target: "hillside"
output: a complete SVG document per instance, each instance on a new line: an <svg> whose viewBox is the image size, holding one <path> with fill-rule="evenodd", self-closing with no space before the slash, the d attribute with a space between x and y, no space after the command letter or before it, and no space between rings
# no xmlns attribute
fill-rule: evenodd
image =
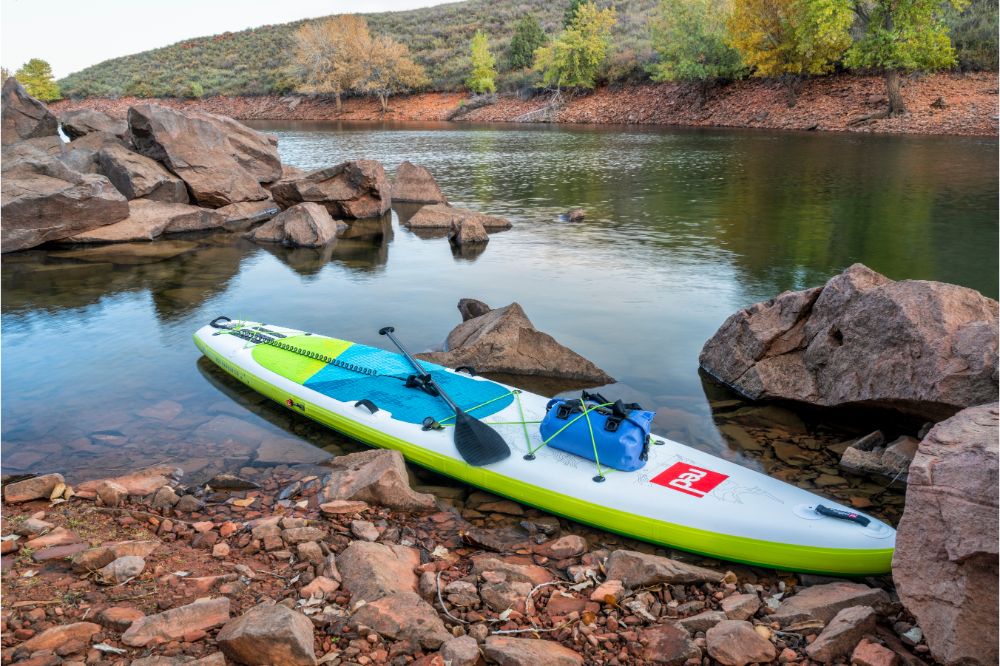
<svg viewBox="0 0 1000 666"><path fill-rule="evenodd" d="M71 97L116 97L126 94L147 97L187 96L193 83L199 84L205 95L249 95L288 92L295 84L286 71L290 61L292 35L306 20L183 41L173 45L106 61L68 76L59 82L63 95ZM533 12L548 35L555 35L562 27L564 3L544 0L472 0L407 11L365 14L373 34L387 34L408 45L416 60L426 68L435 90L457 90L467 74L469 43L477 28L488 33L491 47L501 64L518 18ZM619 40L609 65L620 63L640 74L642 66L653 58L646 17L657 0L618 0L619 23L615 30ZM626 71L612 73L614 78L625 78Z"/></svg>
<svg viewBox="0 0 1000 666"><path fill-rule="evenodd" d="M281 94L292 91L296 83L289 71L293 34L303 23L325 19L326 17L186 40L170 46L109 60L70 75L58 82L65 97L197 97L204 96ZM426 68L433 90L452 91L461 89L469 67L469 41L478 28L487 33L492 51L498 56L500 90L512 91L530 82L525 71L506 71L505 56L516 22L526 14L534 14L550 37L560 32L567 0L470 0L409 11L365 14L373 34L387 34L408 45L415 59ZM645 67L655 59L648 28L658 0L598 0L598 5L614 5L618 12L614 47L604 66L604 81L647 80ZM952 37L963 70L997 69L997 0L975 0L960 14L951 14Z"/></svg>

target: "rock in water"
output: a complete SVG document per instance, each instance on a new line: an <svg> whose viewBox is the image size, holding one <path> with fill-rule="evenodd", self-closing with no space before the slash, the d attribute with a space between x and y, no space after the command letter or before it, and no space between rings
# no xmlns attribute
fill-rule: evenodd
<svg viewBox="0 0 1000 666"><path fill-rule="evenodd" d="M998 303L970 289L943 283L917 280L893 281L857 263L819 288L782 294L768 302L759 303L730 316L702 350L699 360L705 370L751 399L791 399L824 406L852 404L891 408L929 418L946 418L961 409L997 399Z"/></svg>
<svg viewBox="0 0 1000 666"><path fill-rule="evenodd" d="M243 615L228 622L220 631L216 639L220 648L228 658L239 664L256 665L286 664L290 666L313 666L316 662L313 644L313 625L306 616L277 604L262 604L252 608Z"/></svg>
<svg viewBox="0 0 1000 666"><path fill-rule="evenodd" d="M94 132L105 132L123 138L128 137L128 126L125 120L114 118L103 112L92 109L79 109L64 112L60 114L59 121L65 134L69 137L71 141Z"/></svg>
<svg viewBox="0 0 1000 666"><path fill-rule="evenodd" d="M118 190L128 199L144 198L171 203L188 203L189 199L186 184L169 172L157 162L149 158L129 150L122 145L110 144L103 147L97 155L97 159L101 173L108 177Z"/></svg>
<svg viewBox="0 0 1000 666"><path fill-rule="evenodd" d="M316 203L300 203L275 216L269 221L246 234L246 238L260 242L274 242L293 247L321 247L335 241L337 232L348 225L334 220L325 207Z"/></svg>
<svg viewBox="0 0 1000 666"><path fill-rule="evenodd" d="M391 190L382 165L375 160L358 160L345 162L339 165L314 171L300 178L283 179L271 186L271 191L275 201L285 208L304 202L311 202L323 204L332 216L340 218L361 218L378 217L389 210L391 202Z"/></svg>
<svg viewBox="0 0 1000 666"><path fill-rule="evenodd" d="M435 180L427 168L413 164L405 160L398 168L392 185L391 196L393 201L431 204L447 202Z"/></svg>
<svg viewBox="0 0 1000 666"><path fill-rule="evenodd" d="M237 150L219 124L198 114L190 115L155 104L143 104L129 108L128 119L131 139L138 152L165 165L186 183L192 195L200 205L216 208L242 201L262 200L268 198L267 191L261 187L256 177L247 170L236 157Z"/></svg>
<svg viewBox="0 0 1000 666"><path fill-rule="evenodd" d="M94 174L84 174L69 168L53 157L40 155L21 159L8 163L5 157L1 187L2 197L0 251L7 252L30 248L49 241L58 240L121 220L128 215L128 202L106 177Z"/></svg>
<svg viewBox="0 0 1000 666"><path fill-rule="evenodd" d="M450 367L473 366L479 371L554 377L591 382L595 385L609 384L615 380L591 362L535 328L517 302L505 307L495 309L460 324L447 336L448 351L418 354L419 358Z"/></svg>
<svg viewBox="0 0 1000 666"><path fill-rule="evenodd" d="M462 298L458 304L458 308L462 316L463 323L464 322L487 313L492 309L487 304L481 301L474 299Z"/></svg>
<svg viewBox="0 0 1000 666"><path fill-rule="evenodd" d="M489 242L489 237L481 222L473 218L454 221L452 227L449 233L449 239L453 244L461 246L466 245L470 245L485 244Z"/></svg>
<svg viewBox="0 0 1000 666"><path fill-rule="evenodd" d="M476 220L488 231L495 231L508 229L513 225L504 218L482 214L468 209L454 207L446 203L441 203L422 207L406 221L406 225L415 229L451 229L456 223L460 223L465 220Z"/></svg>
<svg viewBox="0 0 1000 666"><path fill-rule="evenodd" d="M935 659L945 665L998 663L998 531L998 403L992 403L964 410L934 427L920 444L910 469L904 513L899 525L893 562L893 578L902 603L915 616Z"/></svg>
<svg viewBox="0 0 1000 666"><path fill-rule="evenodd" d="M405 511L433 510L436 506L434 497L429 494L416 492L410 488L405 465L401 454L393 450L369 450L336 457L325 464L333 469L325 479L322 491L322 501L327 502L334 500L358 500Z"/></svg>
<svg viewBox="0 0 1000 666"><path fill-rule="evenodd" d="M2 111L2 131L0 135L4 146L21 140L58 135L58 121L45 104L27 94L22 85L13 77L9 77L3 84L0 95Z"/></svg>
<svg viewBox="0 0 1000 666"><path fill-rule="evenodd" d="M103 243L141 241L149 241L163 234L212 229L222 227L226 219L215 210L179 203L167 203L146 199L135 199L129 202L129 216L121 221L72 236L64 240L75 243Z"/></svg>

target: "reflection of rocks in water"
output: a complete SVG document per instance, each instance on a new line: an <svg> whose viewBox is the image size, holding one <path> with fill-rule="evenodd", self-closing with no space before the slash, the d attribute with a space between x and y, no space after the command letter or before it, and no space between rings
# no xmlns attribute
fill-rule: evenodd
<svg viewBox="0 0 1000 666"><path fill-rule="evenodd" d="M393 236L393 232L391 212L379 217L356 220L346 220L349 227L337 236L343 238L370 238L383 239L386 243L392 240Z"/></svg>
<svg viewBox="0 0 1000 666"><path fill-rule="evenodd" d="M445 228L417 228L407 227L407 231L417 237L423 240L430 240L447 239L451 229Z"/></svg>
<svg viewBox="0 0 1000 666"><path fill-rule="evenodd" d="M450 243L450 245L453 257L458 260L475 261L480 255L484 253L487 247L487 243L461 244Z"/></svg>
<svg viewBox="0 0 1000 666"><path fill-rule="evenodd" d="M161 240L148 242L122 243L83 247L85 248L64 250L49 253L49 258L95 263L112 263L118 265L136 265L147 264L174 259L198 248L198 243L186 240Z"/></svg>
<svg viewBox="0 0 1000 666"><path fill-rule="evenodd" d="M261 244L260 247L284 263L301 276L310 277L317 275L328 263L335 262L352 271L369 272L388 263L388 248L393 236L391 216L387 214L382 217L348 221L349 227L341 232L333 243L318 248L288 247L273 243Z"/></svg>
<svg viewBox="0 0 1000 666"><path fill-rule="evenodd" d="M529 375L510 375L499 373L483 373L483 377L511 386L544 396L551 397L561 394L575 391L579 396L579 391L585 388L592 389L592 382L588 383L570 379Z"/></svg>
<svg viewBox="0 0 1000 666"><path fill-rule="evenodd" d="M242 260L248 255L236 245L202 247L197 251L180 257L169 264L169 271L158 280L148 282L157 316L165 322L185 316L215 295L222 293L228 288L230 280L238 274Z"/></svg>
<svg viewBox="0 0 1000 666"><path fill-rule="evenodd" d="M329 263L332 258L334 249L339 242L338 240L324 246L316 247L288 247L275 243L263 243L259 246L271 254L298 274L304 277L312 277L319 273L325 265Z"/></svg>
<svg viewBox="0 0 1000 666"><path fill-rule="evenodd" d="M400 225L406 225L409 221L425 204L421 203L407 203L394 201L392 204L392 210L396 213Z"/></svg>

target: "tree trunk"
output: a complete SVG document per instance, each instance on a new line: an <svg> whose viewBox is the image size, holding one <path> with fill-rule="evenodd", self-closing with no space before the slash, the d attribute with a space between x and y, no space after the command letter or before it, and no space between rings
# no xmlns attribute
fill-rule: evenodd
<svg viewBox="0 0 1000 666"><path fill-rule="evenodd" d="M338 114L342 112L342 106L341 93L339 90L334 92L335 98L336 110Z"/></svg>
<svg viewBox="0 0 1000 666"><path fill-rule="evenodd" d="M900 115L907 112L904 100L901 91L901 78L899 70L893 69L888 69L885 74L888 100L888 116Z"/></svg>
<svg viewBox="0 0 1000 666"><path fill-rule="evenodd" d="M388 95L380 94L379 97L381 104L383 114L388 111Z"/></svg>
<svg viewBox="0 0 1000 666"><path fill-rule="evenodd" d="M796 106L801 83L801 76L790 74L782 75L781 80L785 88L787 106L791 108Z"/></svg>

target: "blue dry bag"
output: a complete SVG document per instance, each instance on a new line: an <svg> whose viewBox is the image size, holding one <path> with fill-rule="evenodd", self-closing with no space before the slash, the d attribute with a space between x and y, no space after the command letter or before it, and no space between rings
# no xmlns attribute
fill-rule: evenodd
<svg viewBox="0 0 1000 666"><path fill-rule="evenodd" d="M592 460L596 460L601 465L624 471L634 471L644 466L647 458L651 424L656 412L645 411L636 403L624 404L621 400L611 403L601 396L584 391L581 399L553 399L548 402L546 415L540 425L540 434L549 446Z"/></svg>

